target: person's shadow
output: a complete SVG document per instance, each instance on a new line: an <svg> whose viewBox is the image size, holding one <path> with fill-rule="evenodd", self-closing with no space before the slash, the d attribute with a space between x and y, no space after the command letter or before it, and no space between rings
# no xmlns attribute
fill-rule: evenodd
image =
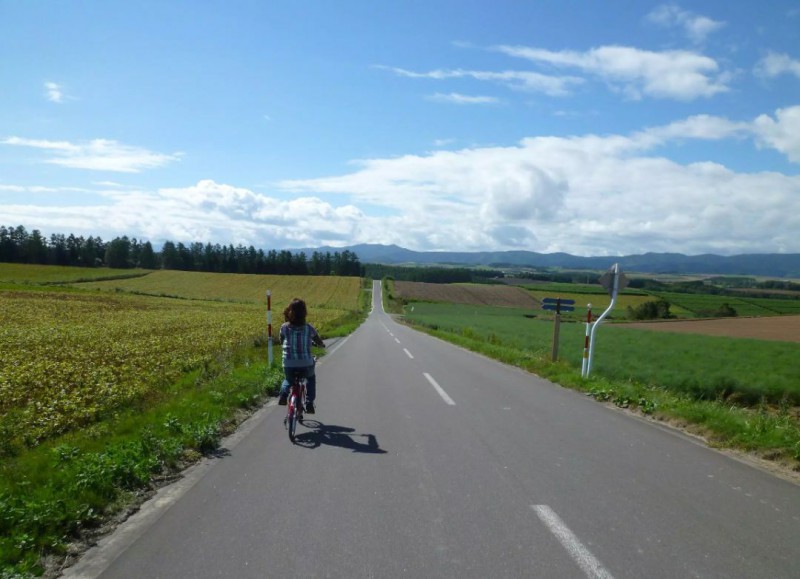
<svg viewBox="0 0 800 579"><path fill-rule="evenodd" d="M379 454L384 454L388 452L380 448L375 436L371 434L356 434L354 428L334 425L327 425L315 420L303 419L302 425L313 430L296 434L295 444L310 449L314 449L324 445L330 445L352 450L353 452ZM364 442L356 439L365 438Z"/></svg>

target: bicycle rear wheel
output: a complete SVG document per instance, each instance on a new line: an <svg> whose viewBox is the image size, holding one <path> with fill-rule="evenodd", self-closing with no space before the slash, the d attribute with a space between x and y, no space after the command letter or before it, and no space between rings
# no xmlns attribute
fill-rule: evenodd
<svg viewBox="0 0 800 579"><path fill-rule="evenodd" d="M291 396L288 403L287 422L289 440L293 442L295 441L296 426L298 421L298 414L297 399L295 396Z"/></svg>

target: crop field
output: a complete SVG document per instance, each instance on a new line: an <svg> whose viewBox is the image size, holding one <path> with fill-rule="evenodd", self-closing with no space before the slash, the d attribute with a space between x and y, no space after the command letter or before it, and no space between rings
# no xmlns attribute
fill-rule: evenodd
<svg viewBox="0 0 800 579"><path fill-rule="evenodd" d="M200 367L244 342L266 333L262 309L251 305L199 303L154 298L27 292L0 292L0 419L6 431L23 435L25 445L30 446L54 435L93 422L104 414L175 380L183 373Z"/></svg>
<svg viewBox="0 0 800 579"><path fill-rule="evenodd" d="M103 287L114 291L66 291L56 286L45 292L19 284L18 289L0 291L0 437L14 437L25 446L32 446L52 436L86 425L135 400L154 395L187 372L203 369L241 346L267 336L265 288L273 288L273 325L282 322L281 309L295 295L309 300L309 319L322 333L357 308L360 289L358 278L311 278L222 274L195 274L191 272L154 272L142 277L106 282L75 284L71 287ZM164 290L191 300L121 293L132 290L144 292L145 288L156 293ZM72 278L56 271L43 277L68 281ZM33 271L28 276L41 284L39 272ZM153 275L150 286L141 284Z"/></svg>
<svg viewBox="0 0 800 579"><path fill-rule="evenodd" d="M482 305L527 308L526 314L540 314L548 317L552 313L542 309L542 300L546 298L554 298L571 299L575 301L575 312L573 317L584 319L587 311L586 306L591 302L595 317L609 306L611 300L610 296L602 290L591 293L565 291L564 285L550 284L546 289L539 289L538 285L528 286L469 284L440 284L396 281L394 285L397 296L409 300L474 305ZM634 306L655 299L650 295L622 293L617 299L616 317L625 316L625 307ZM680 314L681 310L677 308L676 313ZM597 286L586 286L592 287L597 291ZM683 312L687 317L690 312Z"/></svg>
<svg viewBox="0 0 800 579"><path fill-rule="evenodd" d="M691 313L691 317L709 317L711 313L717 310L726 303L735 309L738 316L771 316L779 313L769 307L771 303L784 300L763 300L751 298L745 299L729 296L698 294L674 293L659 292L655 294L671 303L674 309L680 308ZM791 300L785 300L791 304Z"/></svg>
<svg viewBox="0 0 800 579"><path fill-rule="evenodd" d="M272 292L273 309L284 308L293 297L300 297L306 301L311 312L316 308L343 310L357 309L360 284L359 278L353 277L290 276L244 274L228 274L163 270L157 270L136 278L83 283L78 286L82 288L194 299L266 304L266 293L268 289Z"/></svg>
<svg viewBox="0 0 800 579"><path fill-rule="evenodd" d="M93 280L98 280L136 277L147 274L151 270L133 269L88 268L78 267L0 263L0 282L19 284L57 284Z"/></svg>
<svg viewBox="0 0 800 579"><path fill-rule="evenodd" d="M529 293L518 287L499 285L465 284L441 284L418 282L397 281L394 285L396 295L406 300L430 301L465 304L484 305L494 305L514 307L525 307L533 309L541 308L541 303Z"/></svg>
<svg viewBox="0 0 800 579"><path fill-rule="evenodd" d="M696 334L712 336L793 342L800 342L800 316L772 316L759 318L728 318L678 321L670 320L622 324L617 327L623 328L647 330L653 331Z"/></svg>
<svg viewBox="0 0 800 579"><path fill-rule="evenodd" d="M800 299L785 299L742 297L737 302L744 303L774 312L775 314L784 315L800 315Z"/></svg>

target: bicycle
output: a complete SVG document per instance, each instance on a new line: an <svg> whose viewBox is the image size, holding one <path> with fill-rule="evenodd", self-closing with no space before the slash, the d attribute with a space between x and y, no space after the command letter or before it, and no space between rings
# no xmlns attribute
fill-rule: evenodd
<svg viewBox="0 0 800 579"><path fill-rule="evenodd" d="M287 413L284 419L284 425L288 432L289 439L294 443L295 439L296 429L298 422L302 422L306 403L306 380L304 371L292 373L290 391L287 402Z"/></svg>

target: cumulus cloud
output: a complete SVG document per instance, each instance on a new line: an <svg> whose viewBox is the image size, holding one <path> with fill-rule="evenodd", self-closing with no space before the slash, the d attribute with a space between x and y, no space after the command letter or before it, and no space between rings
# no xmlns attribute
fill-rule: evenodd
<svg viewBox="0 0 800 579"><path fill-rule="evenodd" d="M800 79L800 59L794 59L784 53L770 53L760 60L756 66L755 73L759 76L770 78L785 74L793 75Z"/></svg>
<svg viewBox="0 0 800 579"><path fill-rule="evenodd" d="M665 27L681 27L692 42L701 43L705 41L708 35L720 29L725 26L725 22L721 21L717 21L710 18L687 11L674 4L667 4L656 7L646 18L652 22Z"/></svg>
<svg viewBox="0 0 800 579"><path fill-rule="evenodd" d="M768 146L790 151L797 143L793 139L796 110L790 109L748 123L707 116L698 116L629 135L526 138L515 146L436 151L425 155L363 161L354 172L336 177L279 183L282 188L300 193L340 193L362 202L394 208L400 216L370 239L420 249L460 248L466 250L521 248L545 252L564 251L585 255L637 253L647 251L715 252L725 254L800 250L795 234L800 228L800 177L773 173L743 174L711 162L680 164L656 155L657 148L676 140L698 139L759 138Z"/></svg>
<svg viewBox="0 0 800 579"><path fill-rule="evenodd" d="M643 140L652 139L655 144L671 140L697 139L702 140L720 140L732 138L743 138L752 133L752 123L731 121L725 118L709 115L697 115L664 126L649 128L638 134Z"/></svg>
<svg viewBox="0 0 800 579"><path fill-rule="evenodd" d="M793 162L800 163L800 106L791 107L777 110L774 119L767 115L760 115L753 123L753 129L760 145L775 149L784 154Z"/></svg>
<svg viewBox="0 0 800 579"><path fill-rule="evenodd" d="M679 163L660 156L660 149L677 141L750 139L800 162L800 106L786 108L744 122L702 114L625 135L542 136L526 138L511 146L437 150L425 154L357 161L349 173L316 179L289 180L274 184L277 195L205 179L186 187L141 190L101 181L94 192L103 203L69 204L1 205L0 222L30 224L46 231L112 236L123 232L150 240L207 241L273 248L355 244L360 242L396 244L418 250L455 249L467 251L513 249L593 255L614 255L648 252L722 253L800 252L800 177L773 172L743 173L713 162ZM3 184L0 189L13 195L24 191L21 185ZM46 141L47 146L59 151L70 144Z"/></svg>
<svg viewBox="0 0 800 579"><path fill-rule="evenodd" d="M714 59L691 51L677 50L657 52L622 46L604 46L583 52L571 51L554 51L532 47L503 45L495 47L497 51L534 62L560 67L576 68L587 74L593 75L608 83L611 87L621 91L631 98L638 99L643 96L688 101L728 91L729 74L722 72Z"/></svg>
<svg viewBox="0 0 800 579"><path fill-rule="evenodd" d="M383 225L372 225L362 211L352 205L334 206L313 196L300 197L290 200L281 200L244 188L202 179L196 184L182 188L164 188L153 191L134 189L124 191L98 189L93 192L106 200L102 203L71 204L67 206L7 204L0 211L3 222L33 224L42 230L111 237L125 233L156 242L167 240L190 242L194 241L251 245L264 249L339 244L359 238L361 227L377 229Z"/></svg>
<svg viewBox="0 0 800 579"><path fill-rule="evenodd" d="M52 152L55 156L46 159L42 162L72 168L114 172L137 173L143 170L158 168L180 159L181 153L166 154L154 152L139 147L123 144L113 140L97 139L84 143L76 144L64 141L54 141L23 138L12 136L0 141L0 144L33 148Z"/></svg>

